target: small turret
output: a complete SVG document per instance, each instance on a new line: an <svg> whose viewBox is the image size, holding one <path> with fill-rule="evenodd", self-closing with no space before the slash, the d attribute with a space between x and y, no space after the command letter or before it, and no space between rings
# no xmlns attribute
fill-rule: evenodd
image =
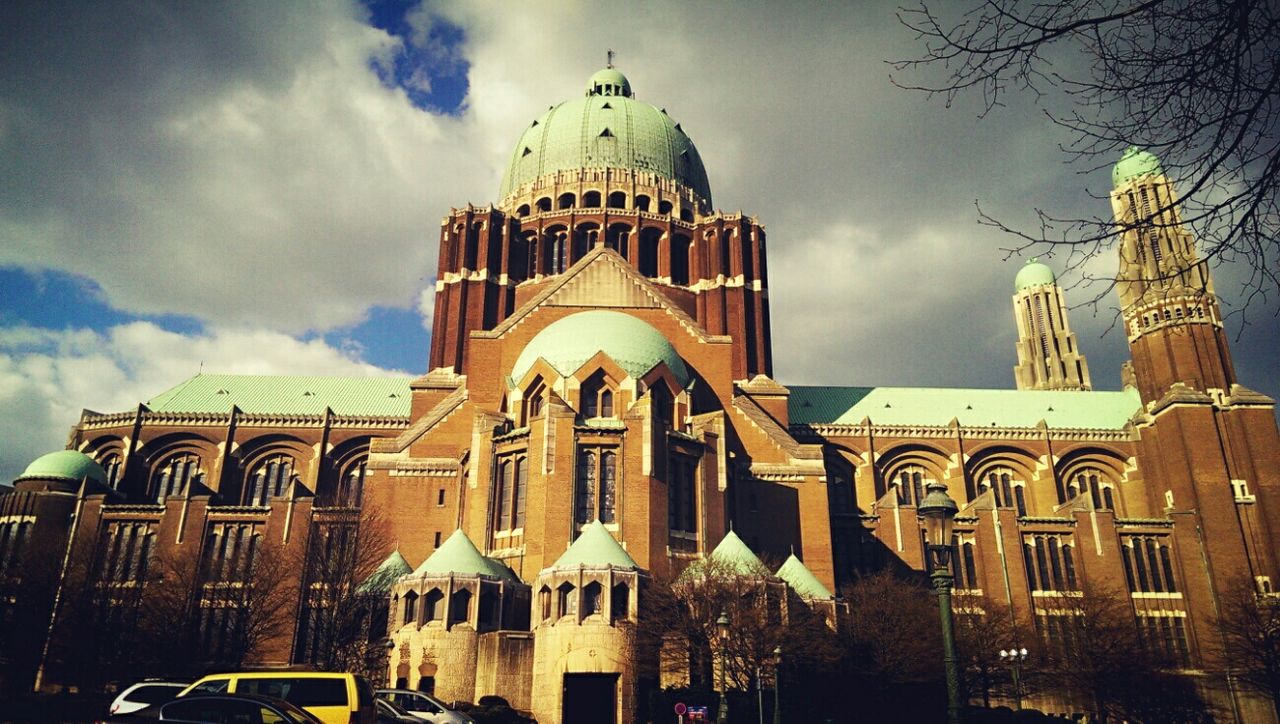
<svg viewBox="0 0 1280 724"><path fill-rule="evenodd" d="M1032 257L1015 276L1014 313L1019 335L1017 346L1018 362L1014 369L1018 389L1051 390L1091 390L1087 363L1068 324L1062 288L1057 284L1055 274L1049 266Z"/></svg>

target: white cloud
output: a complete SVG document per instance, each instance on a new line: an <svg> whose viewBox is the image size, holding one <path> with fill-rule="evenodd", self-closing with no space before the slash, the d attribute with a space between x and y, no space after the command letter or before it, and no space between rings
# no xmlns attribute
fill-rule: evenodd
<svg viewBox="0 0 1280 724"><path fill-rule="evenodd" d="M257 329L214 329L205 334L187 335L166 331L146 321L112 327L102 333L81 329L57 331L23 327L0 328L0 408L7 411L0 418L0 480L12 480L34 457L65 446L68 427L79 419L81 409L111 412L131 409L204 369L233 374L302 374L359 376L392 373L362 362L318 340L301 341L285 334Z"/></svg>
<svg viewBox="0 0 1280 724"><path fill-rule="evenodd" d="M422 269L431 267L439 218L458 195L479 189L493 171L474 162L468 127L456 118L425 113L411 105L401 90L382 86L369 59L386 56L398 41L364 24L356 8L341 2L312 5L268 4L215 11L198 5L79 7L64 20L10 9L9 48L0 87L0 169L7 181L0 195L0 264L63 269L95 280L113 306L138 314L178 313L226 324L250 324L294 332L356 323L371 304L402 305L415 294Z"/></svg>
<svg viewBox="0 0 1280 724"><path fill-rule="evenodd" d="M357 6L334 0L321 4L256 3L236 6L81 4L40 18L41 4L0 4L0 249L0 264L69 270L100 283L109 302L128 312L191 314L215 324L295 333L349 326L372 305L416 306L429 319L438 222L452 206L493 201L501 172L522 127L550 105L577 96L610 47L640 98L667 109L694 138L706 163L718 207L756 214L768 227L776 369L780 380L842 384L1011 385L1014 357L1009 295L1019 261L1003 259L1011 239L976 223L975 198L1001 219L1028 224L1037 205L1069 215L1107 215L1108 203L1081 190L1106 191L1107 169L1081 177L1061 163L1062 131L1048 124L1033 102L1009 96L1009 106L980 121L971 97L950 108L890 85L884 60L915 55L919 47L894 18L895 1L803 5L662 3L515 4L444 0L413 13L419 41L439 16L463 27L462 47L429 49L469 63L469 92L460 115L435 115L412 107L401 90L383 87L369 62L390 58L397 40L366 25ZM1112 320L1083 308L1071 316L1096 382L1115 386L1126 344L1116 334L1099 339ZM1267 389L1278 325L1258 325L1234 349L1243 381ZM1103 276L1115 267L1108 251L1085 268ZM1090 290L1072 290L1069 302L1085 302ZM68 411L90 402L69 396Z"/></svg>

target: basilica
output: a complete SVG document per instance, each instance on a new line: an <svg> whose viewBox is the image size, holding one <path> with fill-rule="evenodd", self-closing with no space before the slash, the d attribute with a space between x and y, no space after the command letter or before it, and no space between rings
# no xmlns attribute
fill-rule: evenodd
<svg viewBox="0 0 1280 724"><path fill-rule="evenodd" d="M738 562L786 561L765 576L796 604L836 611L841 588L861 574L892 565L924 569L926 553L917 509L929 485L940 483L958 504L952 555L956 606L967 612L1001 609L1045 633L1074 611L1059 604L1095 581L1125 591L1139 632L1237 719L1266 720L1271 706L1232 686L1223 669L1216 610L1228 587L1243 579L1267 596L1280 578L1280 447L1272 400L1237 380L1208 268L1178 216L1176 191L1155 156L1131 147L1113 169L1112 211L1124 229L1116 257L1119 301L1131 356L1120 390L1095 390L1053 269L1032 259L1010 281L1018 342L1010 389L791 385L773 375L767 243L760 219L715 210L708 174L690 136L667 110L639 99L624 74L609 66L591 76L582 95L553 106L520 129L494 204L452 208L441 222L433 324L425 373L413 378L198 375L127 410L82 412L65 449L36 459L0 499L0 626L29 633L5 645L6 677L47 691L76 684L58 657L60 637L74 636L68 578L77 559L95 582L145 597L163 561L185 555L210 563L272 550L312 550L361 508L377 509L388 527L381 570L387 685L430 690L443 699L472 701L496 693L545 723L567 721L589 701L602 721L635 721L642 692L667 677L627 633L647 615L643 586L714 556ZM304 663L323 602L300 579L286 601L291 623L260 663ZM227 606L206 595L200 620L215 637L227 624ZM234 582L238 565L217 565Z"/></svg>

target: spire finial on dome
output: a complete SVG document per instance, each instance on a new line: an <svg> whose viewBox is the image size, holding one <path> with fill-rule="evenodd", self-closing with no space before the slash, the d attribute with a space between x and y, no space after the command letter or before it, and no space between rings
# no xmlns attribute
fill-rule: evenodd
<svg viewBox="0 0 1280 724"><path fill-rule="evenodd" d="M612 49L607 49L607 59L606 68L611 69L614 67L613 60L615 53Z"/></svg>

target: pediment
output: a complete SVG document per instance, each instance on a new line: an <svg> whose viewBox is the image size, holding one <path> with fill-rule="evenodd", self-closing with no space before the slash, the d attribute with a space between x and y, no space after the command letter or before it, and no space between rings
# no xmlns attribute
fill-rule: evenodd
<svg viewBox="0 0 1280 724"><path fill-rule="evenodd" d="M692 317L666 297L659 286L640 274L615 251L601 247L592 250L550 285L492 330L472 332L472 338L497 338L504 335L540 307L625 308L661 309L677 319L692 335L705 342L731 342L730 336L710 335Z"/></svg>

